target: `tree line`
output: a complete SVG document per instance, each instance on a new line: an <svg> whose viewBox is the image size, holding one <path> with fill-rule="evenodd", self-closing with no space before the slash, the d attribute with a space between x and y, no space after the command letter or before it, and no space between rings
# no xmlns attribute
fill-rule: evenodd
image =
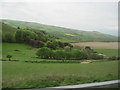
<svg viewBox="0 0 120 90"><path fill-rule="evenodd" d="M39 48L43 47L47 47L54 50L59 48L63 48L67 46L71 47L70 48L70 50L73 46L69 43L65 42L67 43L64 43L60 41L56 41L52 36L48 35L47 34L45 31L33 31L26 29L20 29L20 27L18 27L16 32L15 33L13 32L14 33L7 32L3 33L2 36L2 40L3 42L14 43L24 43L29 45L33 47Z"/></svg>
<svg viewBox="0 0 120 90"><path fill-rule="evenodd" d="M81 50L73 49L69 51L67 51L62 49L54 50L49 49L51 48L46 47L42 47L41 49L40 47L36 53L37 56L42 59L49 59L62 60L75 60L88 59L88 56L86 52Z"/></svg>

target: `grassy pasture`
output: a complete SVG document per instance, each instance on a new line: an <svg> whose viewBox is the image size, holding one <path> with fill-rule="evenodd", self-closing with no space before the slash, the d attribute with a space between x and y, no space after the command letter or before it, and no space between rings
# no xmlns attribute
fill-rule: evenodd
<svg viewBox="0 0 120 90"><path fill-rule="evenodd" d="M95 49L94 51L105 54L105 55L110 56L108 57L114 56L118 57L118 50L116 49Z"/></svg>
<svg viewBox="0 0 120 90"><path fill-rule="evenodd" d="M2 70L3 88L9 87L10 88L36 88L51 87L65 85L72 85L84 83L99 82L101 81L114 80L118 79L118 61L110 61L104 60L100 61L98 59L96 63L96 61L88 64L74 63L33 63L26 63L22 61L29 60L33 60L33 61L37 60L42 61L43 59L32 58L37 56L35 54L36 51L32 50L30 50L31 47L27 45L22 44L10 43L4 43L2 44L3 48L3 59L8 60L5 56L9 54L12 55L12 60L20 60L19 62L15 62L3 61L2 64ZM109 52L105 50L105 51L99 49L98 52L103 52L110 55L114 55L110 52L113 52L114 51L114 54L117 54L116 51L112 50L109 50ZM20 50L18 51L13 51L15 50Z"/></svg>
<svg viewBox="0 0 120 90"><path fill-rule="evenodd" d="M48 64L32 63L14 62L3 62L2 65L3 73L2 71L3 81L3 87L22 88L38 88L56 86L64 85L68 85L84 83L97 82L101 81L114 80L118 79L118 61L109 61L105 62L98 62L86 64L79 64L81 63L75 64L53 64L55 63Z"/></svg>
<svg viewBox="0 0 120 90"><path fill-rule="evenodd" d="M27 61L31 60L35 61L33 60L39 60L37 61L41 60L33 57L36 57L36 53L35 55L36 51L34 50L29 49L32 47L24 44L10 43L3 43L2 46L2 55L3 53L2 58L6 60L9 60L5 57L9 54L13 56L12 59L14 60L18 60L22 61L29 60ZM118 56L118 50L116 49L96 49L94 50L100 53L102 53L109 56ZM15 51L15 50L19 50L20 51ZM78 48L80 47L75 47Z"/></svg>
<svg viewBox="0 0 120 90"><path fill-rule="evenodd" d="M12 60L18 60L22 61L27 60L34 60L38 58L32 58L37 56L35 54L36 51L32 50L30 50L31 47L27 45L23 44L11 43L3 43L2 46L2 55L3 53L2 58L6 60L9 60L5 57L10 54L10 55L14 56L12 58ZM19 50L20 51L15 51L15 50Z"/></svg>

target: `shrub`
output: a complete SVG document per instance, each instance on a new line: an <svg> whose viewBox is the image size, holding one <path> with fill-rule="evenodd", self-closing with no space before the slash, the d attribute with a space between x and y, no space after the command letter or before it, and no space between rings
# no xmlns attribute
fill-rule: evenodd
<svg viewBox="0 0 120 90"><path fill-rule="evenodd" d="M69 43L65 42L64 45L64 46L68 46Z"/></svg>
<svg viewBox="0 0 120 90"><path fill-rule="evenodd" d="M47 41L47 45L45 45L49 48L53 49L54 50L58 48L59 46L57 42L58 41L52 41L54 42Z"/></svg>
<svg viewBox="0 0 120 90"><path fill-rule="evenodd" d="M90 56L92 60L93 59L103 59L105 57L101 55L99 55L95 53L96 54L94 54Z"/></svg>
<svg viewBox="0 0 120 90"><path fill-rule="evenodd" d="M38 47L40 48L45 46L45 43L43 41L39 41Z"/></svg>
<svg viewBox="0 0 120 90"><path fill-rule="evenodd" d="M53 50L58 49L59 46L57 41L53 41L52 44L52 45L55 47L51 49L55 49Z"/></svg>
<svg viewBox="0 0 120 90"><path fill-rule="evenodd" d="M116 56L112 56L112 57L107 58L110 60L117 60L117 57Z"/></svg>
<svg viewBox="0 0 120 90"><path fill-rule="evenodd" d="M66 60L68 60L72 59L72 53L70 52L66 52Z"/></svg>
<svg viewBox="0 0 120 90"><path fill-rule="evenodd" d="M43 59L47 59L52 58L52 50L51 49L46 47L42 47L41 49L40 47L36 53L37 56Z"/></svg>
<svg viewBox="0 0 120 90"><path fill-rule="evenodd" d="M64 48L64 44L62 42L58 41L58 44L60 48Z"/></svg>
<svg viewBox="0 0 120 90"><path fill-rule="evenodd" d="M73 59L79 59L77 60L83 59L87 59L88 57L87 53L83 51L75 49L73 50L72 51L72 55L71 55Z"/></svg>
<svg viewBox="0 0 120 90"><path fill-rule="evenodd" d="M24 41L23 38L23 31L21 30L17 30L15 33L15 38L16 42L23 42Z"/></svg>
<svg viewBox="0 0 120 90"><path fill-rule="evenodd" d="M63 50L56 50L54 53L54 58L58 60L61 60L66 59L66 52Z"/></svg>
<svg viewBox="0 0 120 90"><path fill-rule="evenodd" d="M119 60L120 60L120 57L116 58Z"/></svg>
<svg viewBox="0 0 120 90"><path fill-rule="evenodd" d="M48 41L47 41L46 45L48 48L52 48L51 47L52 42Z"/></svg>
<svg viewBox="0 0 120 90"><path fill-rule="evenodd" d="M38 40L38 35L35 33L31 31L27 30L24 30L20 29L22 30L18 29L15 33L15 38L16 42L23 42L21 43L26 42L27 42L28 39L31 40L29 39Z"/></svg>

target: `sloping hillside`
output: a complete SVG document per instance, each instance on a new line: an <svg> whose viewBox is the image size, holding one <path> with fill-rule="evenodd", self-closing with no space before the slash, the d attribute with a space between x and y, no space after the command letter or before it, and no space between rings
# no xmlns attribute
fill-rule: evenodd
<svg viewBox="0 0 120 90"><path fill-rule="evenodd" d="M1 23L0 21L0 24L2 24L2 33L9 32L13 34L13 31L14 33L17 29L8 25L4 23Z"/></svg>
<svg viewBox="0 0 120 90"><path fill-rule="evenodd" d="M48 34L53 35L59 37L59 39L58 40L70 42L84 42L82 41L87 42L94 42L92 41L96 42L97 40L97 42L101 41L105 41L109 42L113 41L117 41L117 37L111 35L105 34L98 32L93 31L89 32L91 31L86 31L71 29L59 27L47 25L39 24L40 23L28 22L21 21L9 20L2 20L2 21L4 24L5 26L6 24L8 28L8 25L12 27L10 28L16 28L17 30L17 27L24 28L32 29L35 30L39 30L46 31ZM6 30L7 30L9 29L4 29L6 28L3 26L3 32Z"/></svg>

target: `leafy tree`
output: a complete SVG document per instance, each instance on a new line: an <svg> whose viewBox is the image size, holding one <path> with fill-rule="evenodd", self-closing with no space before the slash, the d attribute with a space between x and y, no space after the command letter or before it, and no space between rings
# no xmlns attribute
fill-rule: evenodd
<svg viewBox="0 0 120 90"><path fill-rule="evenodd" d="M48 48L52 48L51 47L52 42L48 41L47 41L46 45Z"/></svg>
<svg viewBox="0 0 120 90"><path fill-rule="evenodd" d="M55 59L60 60L65 60L66 58L66 52L63 50L56 50L55 53L55 57L54 55Z"/></svg>
<svg viewBox="0 0 120 90"><path fill-rule="evenodd" d="M15 38L16 42L19 42L17 43L22 42L24 41L23 36L23 30L17 30L15 33Z"/></svg>
<svg viewBox="0 0 120 90"><path fill-rule="evenodd" d="M58 48L59 46L57 41L54 41L50 42L52 41L47 41L47 45L45 45L49 48L53 49L54 50Z"/></svg>
<svg viewBox="0 0 120 90"><path fill-rule="evenodd" d="M35 31L35 33L38 37L37 38L41 41L46 42L47 40L47 38L45 34L47 34L45 32L41 31Z"/></svg>
<svg viewBox="0 0 120 90"><path fill-rule="evenodd" d="M50 48L46 47L42 47L41 49L40 47L36 53L37 56L43 59L47 59L51 58L51 56L52 50Z"/></svg>
<svg viewBox="0 0 120 90"><path fill-rule="evenodd" d="M43 41L39 41L39 43L38 47L40 48L45 46L45 43Z"/></svg>
<svg viewBox="0 0 120 90"><path fill-rule="evenodd" d="M6 58L9 58L9 61L11 61L12 55L7 55Z"/></svg>
<svg viewBox="0 0 120 90"><path fill-rule="evenodd" d="M27 39L28 40L32 40L31 39L35 40L39 40L38 39L37 33L36 35L34 32L27 30L17 30L15 34L16 43L17 42L24 42L28 43Z"/></svg>

